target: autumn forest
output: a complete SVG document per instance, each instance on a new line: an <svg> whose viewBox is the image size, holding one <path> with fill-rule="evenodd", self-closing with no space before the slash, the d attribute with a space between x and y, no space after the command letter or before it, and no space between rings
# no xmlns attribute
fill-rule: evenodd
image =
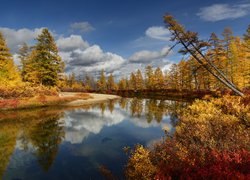
<svg viewBox="0 0 250 180"><path fill-rule="evenodd" d="M239 35L234 35L233 28L227 27L219 34L213 33L205 39L200 37L198 33L186 29L171 15L165 15L163 20L164 28L168 30L171 37L168 52L164 54L164 58L174 52L179 54L181 58L178 62L170 63L168 70L153 66L149 63L144 69L134 69L125 77L109 72L104 68L94 75L86 72L73 72L66 69L67 62L61 57L53 32L45 27L36 38L33 45L24 42L19 48L18 55L20 63L16 64L10 50L7 45L4 33L0 32L0 179L27 178L26 170L34 166L38 175L31 172L33 180L39 177L61 179L79 178L134 179L250 179L250 173L250 70L250 25L246 26L245 34ZM59 173L60 168L64 169L65 176ZM98 99L102 96L106 97L105 101ZM29 157L26 162L24 157Z"/></svg>

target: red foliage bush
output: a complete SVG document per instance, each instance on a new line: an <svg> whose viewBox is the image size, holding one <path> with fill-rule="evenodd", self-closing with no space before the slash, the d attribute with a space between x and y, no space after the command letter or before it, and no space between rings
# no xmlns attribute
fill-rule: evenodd
<svg viewBox="0 0 250 180"><path fill-rule="evenodd" d="M250 115L250 106L245 103L250 99L248 97L243 98L226 95L219 99L197 100L180 114L180 120L175 128L175 134L167 136L165 140L156 144L154 148L149 149L136 148L132 153L127 165L127 174L128 179L135 179L135 177L141 177L141 179L228 179L250 179L250 137L249 131ZM149 160L145 164L145 159Z"/></svg>
<svg viewBox="0 0 250 180"><path fill-rule="evenodd" d="M171 159L166 162L161 161L158 166L158 171L156 174L155 179L163 180L164 179L209 179L250 179L250 155L249 151L244 150L239 150L234 152L226 151L218 151L214 149L201 149L201 152L205 155L199 156L194 152L187 157L183 159L181 159L176 151L172 147L168 147L165 149L168 155L171 155Z"/></svg>

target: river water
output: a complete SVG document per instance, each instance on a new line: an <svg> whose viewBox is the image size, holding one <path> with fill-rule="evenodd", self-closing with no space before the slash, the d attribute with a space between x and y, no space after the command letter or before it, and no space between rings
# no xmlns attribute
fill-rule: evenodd
<svg viewBox="0 0 250 180"><path fill-rule="evenodd" d="M124 98L119 100L113 100L92 106L77 108L49 108L17 111L13 112L4 112L0 113L0 178L7 179L105 179L99 168L104 167L113 173L112 174L120 179L124 179L124 169L129 155L123 149L133 147L138 143L149 147L164 137L164 129L173 134L177 120L177 112L186 106L187 103L183 102L164 100L130 98Z"/></svg>

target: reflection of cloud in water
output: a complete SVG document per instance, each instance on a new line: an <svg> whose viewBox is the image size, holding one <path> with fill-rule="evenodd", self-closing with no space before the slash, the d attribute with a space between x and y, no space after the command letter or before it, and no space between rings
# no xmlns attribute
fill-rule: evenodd
<svg viewBox="0 0 250 180"><path fill-rule="evenodd" d="M164 116L161 122L159 123L155 120L153 120L149 123L147 120L145 113L146 109L144 106L146 101L142 101L143 109L142 113L140 117L131 117L130 110L121 109L118 104L115 104L114 109L112 113L106 109L103 115L98 107L89 110L81 109L77 109L65 112L65 116L61 120L65 128L65 140L73 144L81 143L85 138L87 138L90 133L98 134L105 126L109 127L120 123L125 120L129 120L133 124L138 127L145 128L155 127L159 127L163 128L168 127L172 130L172 125L171 125L169 116Z"/></svg>
<svg viewBox="0 0 250 180"><path fill-rule="evenodd" d="M71 111L66 111L65 114L64 118L61 119L64 124L65 130L65 140L72 143L72 144L76 143L80 143L91 133L97 134L101 131L104 126L111 126L117 124L118 124L124 120L126 118L120 112L118 109L114 109L112 113L108 111L105 111L103 115L101 114L99 109L92 109L87 111L82 109L79 109Z"/></svg>
<svg viewBox="0 0 250 180"><path fill-rule="evenodd" d="M25 172L21 169L24 167L28 166L34 162L36 161L36 160L35 156L30 155L32 154L35 154L35 149L31 143L29 141L26 145L26 149L23 140L19 137L17 137L15 148L15 150L13 153L13 154L9 160L8 169L16 170L15 171L15 173L6 173L5 176L6 179L14 179L17 177L21 177L25 175Z"/></svg>

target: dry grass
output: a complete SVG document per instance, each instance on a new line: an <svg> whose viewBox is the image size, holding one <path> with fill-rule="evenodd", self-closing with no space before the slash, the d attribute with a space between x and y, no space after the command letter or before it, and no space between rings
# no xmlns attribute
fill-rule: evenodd
<svg viewBox="0 0 250 180"><path fill-rule="evenodd" d="M57 96L51 96L41 95L29 98L25 98L9 99L4 99L0 100L0 110L23 109L28 108L40 107L53 106L59 106L64 104L65 103L70 102L76 100L86 100L92 98L89 94L85 93L78 93L73 96L67 96L63 97Z"/></svg>

